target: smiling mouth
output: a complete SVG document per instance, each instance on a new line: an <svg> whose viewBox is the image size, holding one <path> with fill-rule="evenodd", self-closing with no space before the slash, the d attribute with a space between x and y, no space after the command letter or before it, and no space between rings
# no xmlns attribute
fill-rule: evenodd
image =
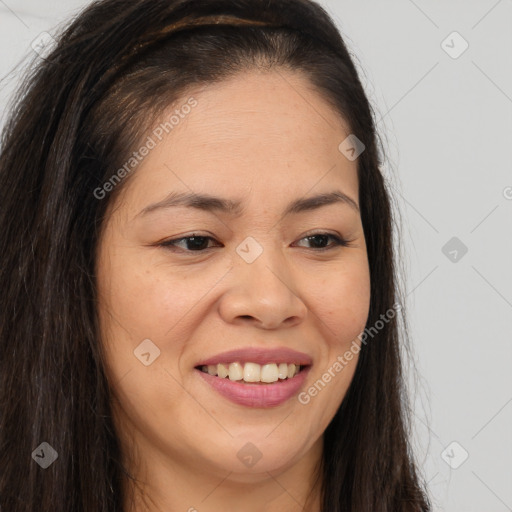
<svg viewBox="0 0 512 512"><path fill-rule="evenodd" d="M250 362L243 363L239 362L234 362L230 363L209 365L200 365L195 368L212 376L233 381L239 381L240 383L255 384L270 384L291 379L305 369L309 365L301 365L293 363L270 363L261 365L256 363Z"/></svg>

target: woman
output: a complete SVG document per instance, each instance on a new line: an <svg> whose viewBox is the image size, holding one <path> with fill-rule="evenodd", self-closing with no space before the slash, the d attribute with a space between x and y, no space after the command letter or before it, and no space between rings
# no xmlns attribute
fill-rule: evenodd
<svg viewBox="0 0 512 512"><path fill-rule="evenodd" d="M379 167L378 147L371 109L344 43L332 20L318 4L307 0L208 0L102 0L91 5L63 32L56 47L29 77L4 131L0 167L2 262L0 429L1 450L0 505L3 511L266 511L358 512L431 510L410 450L401 371L398 316L400 302L396 284L389 198Z"/></svg>

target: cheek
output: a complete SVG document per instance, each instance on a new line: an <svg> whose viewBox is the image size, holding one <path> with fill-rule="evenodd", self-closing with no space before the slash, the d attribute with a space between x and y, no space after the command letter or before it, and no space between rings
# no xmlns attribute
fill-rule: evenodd
<svg viewBox="0 0 512 512"><path fill-rule="evenodd" d="M143 425L149 422L163 432L167 428L165 424L160 424L165 416L162 412L169 404L177 403L181 396L179 361L197 320L194 316L194 307L204 295L203 287L174 275L171 280L162 269L142 267L139 261L123 258L123 265L115 264L109 269L108 284L102 288L99 311L107 364L107 374L114 390L115 401L122 404L122 410L138 424Z"/></svg>
<svg viewBox="0 0 512 512"><path fill-rule="evenodd" d="M208 287L208 279L200 281L190 279L175 272L167 271L161 267L142 263L136 258L131 259L125 258L123 264L111 269L109 276L109 286L105 288L103 295L107 300L109 309L115 314L115 318L123 325L138 336L147 336L169 331L194 305L198 303Z"/></svg>
<svg viewBox="0 0 512 512"><path fill-rule="evenodd" d="M315 312L320 321L318 325L323 334L324 344L320 360L309 380L309 384L298 397L299 403L315 417L311 435L324 431L336 413L352 381L357 364L361 345L358 337L364 329L368 317L370 301L370 277L366 261L362 259L355 264L346 266L344 271L331 272L329 278L321 279L314 301Z"/></svg>
<svg viewBox="0 0 512 512"><path fill-rule="evenodd" d="M201 305L206 303L208 295L216 286L227 269L217 269L213 272L202 272L198 275L191 275L190 269L184 272L161 265L152 263L151 258L146 256L146 261L136 252L132 255L126 254L122 260L111 259L111 264L101 272L106 278L100 288L100 307L101 329L104 334L103 342L108 352L108 358L111 369L118 376L138 365L133 353L148 338L160 352L153 367L162 366L172 369L173 375L179 378L179 363L188 341L203 318Z"/></svg>
<svg viewBox="0 0 512 512"><path fill-rule="evenodd" d="M356 264L348 266L344 270L333 272L327 277L316 283L313 299L315 312L321 320L324 326L327 339L337 346L349 345L363 330L368 317L370 302L370 279L368 267L364 260Z"/></svg>

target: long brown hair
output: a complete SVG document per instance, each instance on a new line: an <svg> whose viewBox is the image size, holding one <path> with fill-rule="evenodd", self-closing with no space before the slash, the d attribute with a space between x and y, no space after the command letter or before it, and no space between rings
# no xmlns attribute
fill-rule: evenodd
<svg viewBox="0 0 512 512"><path fill-rule="evenodd" d="M372 327L391 306L400 301L392 240L392 214L389 194L378 166L381 162L373 113L343 39L329 15L317 3L307 0L101 0L90 5L64 30L52 52L32 68L18 94L2 136L0 166L0 450L0 507L3 512L32 512L36 510L59 512L122 512L122 482L128 477L121 463L121 450L113 425L98 326L95 269L98 236L107 216L107 209L128 179L100 201L95 193L123 163L164 109L193 86L217 82L254 67L300 70L347 123L366 148L358 159L359 199L371 273L371 303L367 325ZM400 348L406 339L395 316L362 348L353 381L337 413L325 432L322 472L322 511L327 512L415 512L431 510L411 452ZM33 461L33 451L46 441L58 454L58 460L45 470Z"/></svg>

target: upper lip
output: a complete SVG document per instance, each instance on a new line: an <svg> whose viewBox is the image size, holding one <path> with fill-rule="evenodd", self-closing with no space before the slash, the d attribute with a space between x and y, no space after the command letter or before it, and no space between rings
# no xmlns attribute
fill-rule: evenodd
<svg viewBox="0 0 512 512"><path fill-rule="evenodd" d="M217 354L207 359L202 360L195 365L197 366L208 365L212 365L235 362L251 362L259 364L278 363L293 363L306 366L312 364L312 358L308 355L304 353L284 347L272 348L249 347L245 348L236 349Z"/></svg>

